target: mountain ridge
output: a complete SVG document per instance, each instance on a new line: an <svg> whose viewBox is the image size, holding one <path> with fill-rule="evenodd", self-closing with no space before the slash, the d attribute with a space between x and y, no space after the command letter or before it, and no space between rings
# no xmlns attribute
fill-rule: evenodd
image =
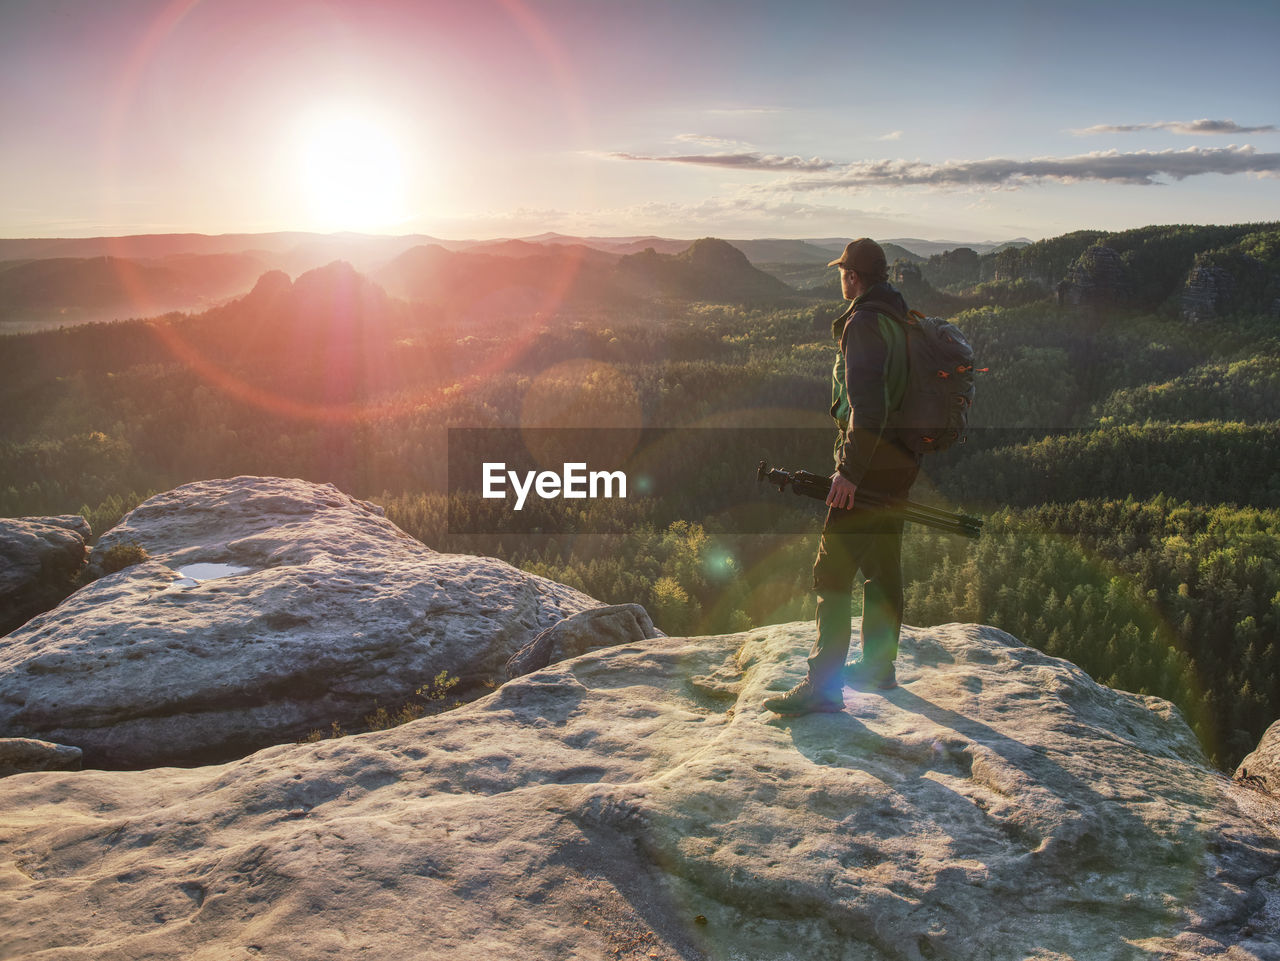
<svg viewBox="0 0 1280 961"><path fill-rule="evenodd" d="M245 293L266 270L282 270L293 277L341 259L399 298L446 307L485 303L484 312L519 311L532 302L542 312L563 306L598 306L612 299L693 299L768 303L787 297L839 299L838 278L826 266L842 247L838 241L716 240L744 256L696 261L684 256L701 242L642 237L609 241L549 233L526 239L406 244L418 237L378 238L359 235L277 234L275 252L262 248L242 253L170 253L161 258L53 257L0 261L0 330L11 332L61 325L204 310ZM1084 230L1029 244L1008 242L983 253L967 245L924 257L889 240L883 243L893 279L920 309L950 315L973 306L1015 306L1040 300L1078 307L1108 306L1179 312L1206 322L1230 313L1280 311L1280 223L1210 226L1153 226L1114 233ZM157 235L132 238L153 252L160 243L229 242L200 235ZM360 248L354 257L340 256L352 242ZM43 254L57 251L41 240ZM228 235L234 243L248 235Z"/></svg>

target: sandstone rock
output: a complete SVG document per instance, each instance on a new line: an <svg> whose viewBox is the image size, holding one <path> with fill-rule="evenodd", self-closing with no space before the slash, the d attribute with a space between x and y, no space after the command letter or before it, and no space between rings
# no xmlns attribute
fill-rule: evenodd
<svg viewBox="0 0 1280 961"><path fill-rule="evenodd" d="M55 606L75 590L76 579L85 564L88 551L86 543L92 535L88 522L78 514L47 517L0 518L0 635L7 634L34 616Z"/></svg>
<svg viewBox="0 0 1280 961"><path fill-rule="evenodd" d="M33 739L17 738L0 738L0 778L20 773L47 771L80 770L82 752L76 748Z"/></svg>
<svg viewBox="0 0 1280 961"><path fill-rule="evenodd" d="M515 678L543 668L553 662L577 656L597 648L654 638L660 635L644 608L636 603L601 607L576 614L561 621L544 631L509 660L506 667L508 677Z"/></svg>
<svg viewBox="0 0 1280 961"><path fill-rule="evenodd" d="M1085 250L1069 270L1058 290L1059 303L1074 306L1112 306L1124 304L1132 298L1132 285L1128 270L1119 254L1112 248L1096 244Z"/></svg>
<svg viewBox="0 0 1280 961"><path fill-rule="evenodd" d="M922 270L918 264L901 259L894 262L890 269L890 278L897 287L907 286L918 286L923 280Z"/></svg>
<svg viewBox="0 0 1280 961"><path fill-rule="evenodd" d="M1189 729L1168 702L1107 690L1068 663L1034 652L994 629L960 625L905 630L897 691L847 695L844 713L779 720L760 703L799 677L814 628L795 623L724 637L650 639L598 650L513 681L458 710L383 732L313 744L279 746L226 765L204 769L30 775L0 782L0 924L13 957L172 958L507 958L941 961L1275 959L1280 919L1274 911L1280 844L1257 792L1236 785L1207 766Z"/></svg>
<svg viewBox="0 0 1280 961"><path fill-rule="evenodd" d="M36 737L81 747L90 767L138 767L223 760L339 725L358 730L378 705L393 711L442 670L461 679L461 691L504 678L505 662L539 633L567 616L601 605L585 595L489 558L438 554L399 530L378 509L327 486L276 478L239 478L186 485L146 501L103 537L92 555L94 565L113 544L137 542L151 559L92 582L54 610L29 622L0 645L0 736Z"/></svg>
<svg viewBox="0 0 1280 961"><path fill-rule="evenodd" d="M1275 721L1264 733L1257 747L1241 761L1235 772L1235 778L1255 784L1275 794L1280 794L1280 721Z"/></svg>
<svg viewBox="0 0 1280 961"><path fill-rule="evenodd" d="M265 477L241 477L192 483L152 497L123 518L120 523L102 535L89 560L88 577L103 576L102 558L114 546L135 543L145 548L150 556L176 569L191 563L220 563L252 567L303 566L319 556L345 557L386 551L388 547L429 554L434 553L386 520L382 507L347 496L332 485L319 485L293 479Z"/></svg>
<svg viewBox="0 0 1280 961"><path fill-rule="evenodd" d="M1194 266L1190 272L1180 296L1181 311L1184 318L1196 322L1212 320L1218 317L1231 301L1235 286L1234 280L1226 270L1218 266Z"/></svg>

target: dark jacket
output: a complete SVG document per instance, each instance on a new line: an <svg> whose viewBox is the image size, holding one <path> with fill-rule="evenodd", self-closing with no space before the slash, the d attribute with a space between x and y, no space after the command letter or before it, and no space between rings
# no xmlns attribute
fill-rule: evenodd
<svg viewBox="0 0 1280 961"><path fill-rule="evenodd" d="M833 391L831 413L842 433L836 449L836 469L854 484L862 484L868 473L917 466L919 459L884 433L889 413L900 405L907 383L907 351L904 328L891 317L905 318L909 309L900 293L888 283L879 283L862 295L833 324L833 334L840 342L840 352L833 371Z"/></svg>

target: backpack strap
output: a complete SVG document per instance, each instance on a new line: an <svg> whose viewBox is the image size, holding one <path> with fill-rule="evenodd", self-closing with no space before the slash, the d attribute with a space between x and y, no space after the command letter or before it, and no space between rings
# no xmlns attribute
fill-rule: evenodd
<svg viewBox="0 0 1280 961"><path fill-rule="evenodd" d="M861 301L847 309L832 322L832 331L833 339L840 341L846 324L856 311L865 309L884 314L900 324L909 326L924 318L918 311L910 310L906 318L901 315L896 307L886 302L876 301Z"/></svg>
<svg viewBox="0 0 1280 961"><path fill-rule="evenodd" d="M861 301L856 304L854 310L868 309L884 314L901 323L909 323L909 315L918 313L914 311L909 311L908 317L901 315L896 307L891 305L886 302L876 301ZM850 311L850 317L853 311Z"/></svg>
<svg viewBox="0 0 1280 961"><path fill-rule="evenodd" d="M832 337L839 342L842 336L844 327L847 321L852 315L855 309L852 305L832 321Z"/></svg>

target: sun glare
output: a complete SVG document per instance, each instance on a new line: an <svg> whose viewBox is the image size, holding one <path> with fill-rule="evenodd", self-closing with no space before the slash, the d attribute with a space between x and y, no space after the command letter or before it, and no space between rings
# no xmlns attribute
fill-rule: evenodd
<svg viewBox="0 0 1280 961"><path fill-rule="evenodd" d="M301 183L312 225L323 230L375 230L392 226L405 219L405 158L403 145L394 134L392 126L373 112L345 106L316 110L301 125L300 146Z"/></svg>

